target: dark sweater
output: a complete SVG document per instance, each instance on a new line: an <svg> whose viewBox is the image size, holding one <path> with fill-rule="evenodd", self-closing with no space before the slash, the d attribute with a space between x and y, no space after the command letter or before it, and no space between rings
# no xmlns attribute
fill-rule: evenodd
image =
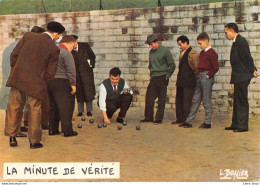
<svg viewBox="0 0 260 185"><path fill-rule="evenodd" d="M199 64L198 66L199 72L210 71L207 74L210 78L214 76L217 71L219 70L218 63L218 56L216 52L211 48L209 50L205 52L204 50L200 52L199 60Z"/></svg>
<svg viewBox="0 0 260 185"><path fill-rule="evenodd" d="M149 55L149 63L150 75L151 77L160 76L166 75L166 78L170 78L173 73L175 69L175 64L171 53L169 49L164 46L161 45L160 44L156 50L152 50L151 48Z"/></svg>

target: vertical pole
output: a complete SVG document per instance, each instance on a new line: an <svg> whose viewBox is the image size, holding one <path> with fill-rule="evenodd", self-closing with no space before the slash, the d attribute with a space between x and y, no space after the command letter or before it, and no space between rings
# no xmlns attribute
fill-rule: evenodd
<svg viewBox="0 0 260 185"><path fill-rule="evenodd" d="M70 6L69 11L72 12L72 0L70 0Z"/></svg>
<svg viewBox="0 0 260 185"><path fill-rule="evenodd" d="M98 9L103 10L102 0L100 0L100 8Z"/></svg>
<svg viewBox="0 0 260 185"><path fill-rule="evenodd" d="M161 2L162 1L158 0L158 7L162 7Z"/></svg>

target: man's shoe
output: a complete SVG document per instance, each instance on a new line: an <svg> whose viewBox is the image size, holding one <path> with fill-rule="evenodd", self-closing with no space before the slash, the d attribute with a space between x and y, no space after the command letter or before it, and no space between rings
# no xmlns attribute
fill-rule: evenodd
<svg viewBox="0 0 260 185"><path fill-rule="evenodd" d="M119 118L117 117L116 121L118 122L116 123L121 123L121 124L125 121L121 118Z"/></svg>
<svg viewBox="0 0 260 185"><path fill-rule="evenodd" d="M249 130L245 129L237 129L233 130L233 132L247 132Z"/></svg>
<svg viewBox="0 0 260 185"><path fill-rule="evenodd" d="M30 143L30 148L33 149L42 148L43 146L43 144L39 143Z"/></svg>
<svg viewBox="0 0 260 185"><path fill-rule="evenodd" d="M178 121L171 122L171 124L179 124L183 122L176 120Z"/></svg>
<svg viewBox="0 0 260 185"><path fill-rule="evenodd" d="M197 128L203 128L207 129L211 128L211 124L208 124L204 123Z"/></svg>
<svg viewBox="0 0 260 185"><path fill-rule="evenodd" d="M18 146L18 144L15 137L10 137L9 143L10 145L10 147L14 147Z"/></svg>
<svg viewBox="0 0 260 185"><path fill-rule="evenodd" d="M89 110L89 112L87 112L87 116L90 117L92 116L92 114Z"/></svg>
<svg viewBox="0 0 260 185"><path fill-rule="evenodd" d="M16 134L16 137L27 137L27 135L20 132Z"/></svg>
<svg viewBox="0 0 260 185"><path fill-rule="evenodd" d="M145 119L144 120L140 120L140 122L153 122L153 120L149 120Z"/></svg>
<svg viewBox="0 0 260 185"><path fill-rule="evenodd" d="M78 113L77 116L80 117L84 114L82 113Z"/></svg>
<svg viewBox="0 0 260 185"><path fill-rule="evenodd" d="M179 124L179 127L184 127L182 126L190 125L190 123L186 122L184 123Z"/></svg>
<svg viewBox="0 0 260 185"><path fill-rule="evenodd" d="M24 127L20 127L20 131L23 132L28 132L28 129L25 125Z"/></svg>
<svg viewBox="0 0 260 185"><path fill-rule="evenodd" d="M68 132L64 133L64 137L77 136L78 134L78 132L74 131L70 131L72 132Z"/></svg>
<svg viewBox="0 0 260 185"><path fill-rule="evenodd" d="M162 120L156 120L152 123L155 125L162 124Z"/></svg>
<svg viewBox="0 0 260 185"><path fill-rule="evenodd" d="M192 128L192 124L186 122L182 127L185 128Z"/></svg>
<svg viewBox="0 0 260 185"><path fill-rule="evenodd" d="M49 128L49 126L47 125L41 125L43 131L44 130L48 130Z"/></svg>
<svg viewBox="0 0 260 185"><path fill-rule="evenodd" d="M232 127L225 127L225 130L236 130L236 128Z"/></svg>
<svg viewBox="0 0 260 185"><path fill-rule="evenodd" d="M59 135L61 133L58 131L49 131L49 135Z"/></svg>

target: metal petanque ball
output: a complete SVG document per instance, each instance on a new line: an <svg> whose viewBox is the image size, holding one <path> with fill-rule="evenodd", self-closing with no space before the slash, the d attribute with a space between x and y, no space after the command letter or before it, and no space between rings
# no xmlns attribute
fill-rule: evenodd
<svg viewBox="0 0 260 185"><path fill-rule="evenodd" d="M82 128L82 124L78 124L78 128Z"/></svg>
<svg viewBox="0 0 260 185"><path fill-rule="evenodd" d="M118 130L122 130L122 126L118 126L118 128L117 126Z"/></svg>
<svg viewBox="0 0 260 185"><path fill-rule="evenodd" d="M93 121L95 120L91 119L90 118L89 123L93 124L95 122Z"/></svg>
<svg viewBox="0 0 260 185"><path fill-rule="evenodd" d="M98 128L102 128L102 124L98 124Z"/></svg>
<svg viewBox="0 0 260 185"><path fill-rule="evenodd" d="M81 120L84 121L87 119L84 117L82 117Z"/></svg>
<svg viewBox="0 0 260 185"><path fill-rule="evenodd" d="M105 123L103 123L103 127L107 127L107 124Z"/></svg>
<svg viewBox="0 0 260 185"><path fill-rule="evenodd" d="M140 130L141 127L140 126L136 126L136 130Z"/></svg>
<svg viewBox="0 0 260 185"><path fill-rule="evenodd" d="M124 126L128 125L127 124L126 120L125 122L124 120L122 124L124 125L122 126Z"/></svg>

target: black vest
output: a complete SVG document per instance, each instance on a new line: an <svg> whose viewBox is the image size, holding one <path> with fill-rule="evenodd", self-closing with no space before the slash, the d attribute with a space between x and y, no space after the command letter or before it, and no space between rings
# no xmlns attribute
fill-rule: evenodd
<svg viewBox="0 0 260 185"><path fill-rule="evenodd" d="M194 72L190 66L188 60L188 56L192 48L190 47L184 54L181 59L179 63L179 70L178 72L176 85L178 86L185 87L189 87L196 86L196 78Z"/></svg>
<svg viewBox="0 0 260 185"><path fill-rule="evenodd" d="M123 89L125 84L125 80L121 78L120 79L117 87L117 91L115 93L114 91L110 80L109 78L107 79L102 82L106 89L107 93L106 99L113 99L117 97L121 93Z"/></svg>

